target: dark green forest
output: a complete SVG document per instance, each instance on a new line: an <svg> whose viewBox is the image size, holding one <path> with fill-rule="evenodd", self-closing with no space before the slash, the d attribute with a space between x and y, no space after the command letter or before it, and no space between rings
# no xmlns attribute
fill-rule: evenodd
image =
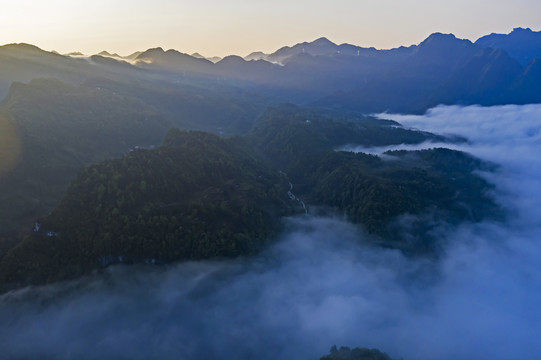
<svg viewBox="0 0 541 360"><path fill-rule="evenodd" d="M464 220L479 221L485 216L499 216L497 208L488 195L489 183L472 173L476 170L495 171L494 165L484 163L465 153L441 148L414 152L402 151L387 152L385 158L361 153L352 153L333 150L344 144L359 144L370 146L419 143L425 141L464 141L463 139L447 138L424 132L406 129L391 121L377 120L371 117L353 117L342 113L340 118L329 114L288 106L271 109L262 116L261 120L247 136L248 140L269 163L280 169L285 169L295 188L297 194L311 204L325 205L337 209L355 223L360 223L370 232L382 236L400 246L401 235L388 226L391 220L402 213L417 214L429 209L448 221Z"/></svg>
<svg viewBox="0 0 541 360"><path fill-rule="evenodd" d="M81 275L101 265L141 262L164 263L175 261L237 256L253 254L263 246L270 236L278 231L280 218L300 212L298 205L287 197L289 186L284 176L265 167L242 148L242 141L225 140L208 133L170 130L161 147L154 150L137 149L122 158L84 167L68 188L66 195L57 207L38 224L39 228L6 255L1 264L2 279L7 282L21 282L29 278L31 283L40 283Z"/></svg>
<svg viewBox="0 0 541 360"><path fill-rule="evenodd" d="M320 358L320 360L393 360L390 356L383 352L377 349L359 348L340 347L339 350L335 345L331 349L329 354Z"/></svg>
<svg viewBox="0 0 541 360"><path fill-rule="evenodd" d="M334 150L343 144L382 145L431 141L462 141L402 128L398 123L343 112L321 111L289 105L269 108L257 119L253 129L244 136L222 137L210 133L173 129L168 131L160 145L154 149L135 147L122 157L84 166L70 183L62 199L47 216L33 218L33 231L7 251L0 263L0 281L7 287L43 283L72 278L115 263L141 263L164 264L176 261L245 256L257 253L280 233L282 217L305 213L301 200L307 208L318 207L340 214L361 225L381 243L412 253L424 253L435 250L427 228L418 227L418 241L404 240L393 222L399 215L433 213L450 222L462 220L477 221L497 214L497 207L486 193L491 186L473 172L480 169L494 170L490 165L461 152L439 149L410 152L400 151L386 153L385 157ZM44 164L70 163L53 152ZM116 136L122 140L122 123L110 122L102 126L118 126ZM112 149L129 147L127 140L110 145ZM69 174L57 174L51 178L69 180ZM145 119L131 117L129 121L139 121L144 130ZM88 139L99 137L87 129ZM74 140L74 144L84 147L85 142ZM159 136L146 131L150 139ZM86 159L79 166L93 161Z"/></svg>
<svg viewBox="0 0 541 360"><path fill-rule="evenodd" d="M58 203L70 182L81 168L85 165L121 156L136 147L146 148L159 145L167 131L173 127L208 131L229 136L245 131L251 127L251 121L265 108L257 96L248 96L241 91L224 93L223 89L204 89L186 85L173 85L164 82L146 81L131 83L102 79L93 79L76 86L54 79L36 79L27 84L14 83L0 106L0 126L3 131L11 130L9 138L19 149L19 157L10 172L0 173L0 198L0 238L10 238L38 217L45 215Z"/></svg>

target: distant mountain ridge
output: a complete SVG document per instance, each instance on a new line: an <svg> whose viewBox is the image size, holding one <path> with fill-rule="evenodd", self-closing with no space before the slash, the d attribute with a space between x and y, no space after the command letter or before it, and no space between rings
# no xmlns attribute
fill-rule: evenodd
<svg viewBox="0 0 541 360"><path fill-rule="evenodd" d="M254 60L263 60L270 54L266 54L260 51L256 51L258 52L253 52L243 58L247 61Z"/></svg>
<svg viewBox="0 0 541 360"><path fill-rule="evenodd" d="M541 53L541 32L516 27L509 35L493 34L481 38L475 42L457 38L452 34L433 33L418 45L382 50L346 44L337 44L324 37L311 41L283 47L272 53L254 52L243 58L235 55L208 59L197 53L190 55L173 49L153 48L121 58L106 51L87 59L100 68L92 67L82 56L68 57L43 51L36 47L24 44L13 44L0 47L0 59L6 71L0 70L0 94L4 94L11 81L29 81L36 77L54 77L77 84L89 77L119 77L123 78L157 76L167 81L187 81L208 86L208 81L221 81L240 88L258 92L283 101L329 108L340 108L367 113L386 111L408 113L421 113L438 104L478 104L483 105L541 103L541 86L538 79L535 60Z"/></svg>
<svg viewBox="0 0 541 360"><path fill-rule="evenodd" d="M255 52L245 57L229 56L214 64L201 58L195 58L174 50L150 49L140 55L136 61L148 68L221 77L225 79L246 81L288 101L299 102L309 102L316 106L348 109L363 112L376 112L385 111L421 113L433 106L440 104L475 104L488 105L514 103L541 102L541 95L532 95L541 87L532 72L527 70L523 60L517 50L508 52L506 46L484 46L483 43L498 44L489 38L481 39L474 43L468 40L456 38L453 34L433 33L418 45L387 50L380 50L345 44L338 45L324 37L290 46L285 46L270 54ZM523 53L536 54L535 42L539 34L528 29L516 29L505 38L511 39L527 36L532 47L524 50ZM487 48L500 50L495 53Z"/></svg>
<svg viewBox="0 0 541 360"><path fill-rule="evenodd" d="M106 51L101 51L101 52L96 55L107 57L122 58L124 58L116 53L114 53L112 54Z"/></svg>
<svg viewBox="0 0 541 360"><path fill-rule="evenodd" d="M149 49L140 54L134 61L141 66L145 66L149 64L153 64L165 69L176 70L200 72L210 71L211 64L213 63L205 59L191 56L172 49L165 51L160 47L157 48Z"/></svg>
<svg viewBox="0 0 541 360"><path fill-rule="evenodd" d="M480 46L500 49L506 51L511 56L519 61L524 66L531 62L536 58L541 58L541 31L533 31L529 28L515 28L510 34L495 34L495 33L481 37L475 43Z"/></svg>

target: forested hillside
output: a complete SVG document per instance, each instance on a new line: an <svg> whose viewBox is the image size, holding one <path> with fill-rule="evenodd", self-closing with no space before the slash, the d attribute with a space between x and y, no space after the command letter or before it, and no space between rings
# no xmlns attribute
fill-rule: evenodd
<svg viewBox="0 0 541 360"><path fill-rule="evenodd" d="M162 145L154 150L135 150L122 158L89 166L82 170L70 186L64 198L51 214L36 224L35 232L7 254L0 265L2 283L40 283L78 276L98 267L121 262L131 263L138 262L166 263L172 261L236 256L252 254L260 249L274 232L278 232L281 217L301 212L302 208L288 197L289 186L284 176L265 167L252 157L235 140L223 140L212 134L171 130Z"/></svg>
<svg viewBox="0 0 541 360"><path fill-rule="evenodd" d="M490 186L485 180L474 174L475 170L484 169L489 171L494 169L493 165L483 163L467 154L446 149L436 149L420 151L396 151L386 153L386 158L362 153L357 154L334 150L345 144L360 144L366 146L417 143L428 141L451 142L464 140L459 138L448 138L401 127L398 123L367 117L350 116L346 113L333 117L331 112L312 113L306 109L291 107L281 107L268 110L247 138L265 159L274 166L286 170L294 185L296 193L310 203L330 206L347 215L350 220L361 224L369 231L385 237L399 247L403 246L400 234L388 227L390 221L400 214L420 214L430 208L444 218L477 221L488 215L497 216L496 207L487 193ZM428 250L432 246L424 244L425 239L422 235L420 243L412 243L410 250L415 252ZM418 229L422 234L427 229Z"/></svg>
<svg viewBox="0 0 541 360"><path fill-rule="evenodd" d="M385 157L334 150L343 144L384 145L432 141L462 141L404 128L395 122L337 112L317 113L313 110L290 105L270 109L260 117L253 130L244 137L221 138L208 133L171 130L157 149L135 149L121 158L87 166L77 174L61 201L49 215L37 220L32 233L7 253L0 263L1 282L6 286L48 282L73 277L114 263L168 263L180 260L232 257L257 253L278 233L282 216L305 213L312 206L322 206L362 225L380 243L412 253L423 253L436 251L434 239L429 236L429 226L418 226L415 240L404 238L392 223L399 215L431 213L450 222L465 220L474 221L497 215L497 207L485 193L491 186L473 172L480 169L491 170L490 166L464 153L443 149L387 152Z"/></svg>
<svg viewBox="0 0 541 360"><path fill-rule="evenodd" d="M0 175L0 233L5 235L17 230L26 224L28 228L35 217L43 215L55 206L71 180L84 165L110 158L120 156L136 146L146 147L159 144L171 123L153 108L135 99L127 99L117 94L97 88L76 87L53 79L35 80L27 85L15 83L2 105L2 115L0 119L4 127L9 127L17 135L10 138L20 147L20 155L9 171Z"/></svg>
<svg viewBox="0 0 541 360"><path fill-rule="evenodd" d="M167 83L141 82L135 84L95 78L77 86L71 85L55 79L35 79L28 84L14 83L6 97L0 105L0 125L6 138L3 143L10 155L0 172L0 237L10 237L23 228L29 229L34 218L44 215L58 203L70 181L84 165L120 156L137 147L145 148L159 145L168 129L175 127L208 131L228 136L247 131L264 107L265 101L241 91L225 93L227 89L207 90L191 86L173 86Z"/></svg>

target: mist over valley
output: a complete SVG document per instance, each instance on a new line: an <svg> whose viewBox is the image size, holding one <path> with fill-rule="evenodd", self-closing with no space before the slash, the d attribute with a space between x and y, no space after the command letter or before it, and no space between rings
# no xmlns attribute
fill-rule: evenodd
<svg viewBox="0 0 541 360"><path fill-rule="evenodd" d="M0 45L0 315L0 348L5 359L319 359L392 359L537 358L541 347L535 335L541 331L540 257L541 165L537 155L541 149L541 32L516 27L510 34L489 34L474 42L435 32L419 44L386 50L334 43L324 37L272 51L213 59L155 47L123 57L112 51L89 56L78 53L62 55L25 44Z"/></svg>

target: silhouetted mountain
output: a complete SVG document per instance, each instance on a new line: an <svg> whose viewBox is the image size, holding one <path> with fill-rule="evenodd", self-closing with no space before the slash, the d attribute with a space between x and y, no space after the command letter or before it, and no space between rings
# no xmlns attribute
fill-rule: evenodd
<svg viewBox="0 0 541 360"><path fill-rule="evenodd" d="M266 60L266 57L270 54L266 54L260 51L256 52L253 52L243 58L247 61L256 60Z"/></svg>
<svg viewBox="0 0 541 360"><path fill-rule="evenodd" d="M321 38L311 42L305 42L297 44L291 47L287 46L283 47L271 54L267 56L267 61L278 62L280 63L284 60L288 58L302 53L306 53L312 55L320 55L324 54L326 55L330 53L336 52L337 45L331 42L325 38Z"/></svg>
<svg viewBox="0 0 541 360"><path fill-rule="evenodd" d="M510 34L495 34L495 33L481 37L476 42L479 46L501 49L507 52L509 55L517 60L524 66L531 62L535 58L541 58L541 31L534 32L529 28L515 28Z"/></svg>
<svg viewBox="0 0 541 360"><path fill-rule="evenodd" d="M0 97L5 96L12 82L28 82L36 78L56 78L62 81L77 85L90 78L104 78L115 80L129 81L138 79L143 75L140 69L133 67L119 66L119 62L112 58L97 57L91 58L66 56L42 50L34 46L25 44L11 44L0 47Z"/></svg>
<svg viewBox="0 0 541 360"><path fill-rule="evenodd" d="M305 42L297 44L291 47L286 46L267 56L266 60L274 62L284 63L289 58L296 55L303 54L303 53L315 56L322 56L320 55L328 56L341 54L344 55L350 55L354 56L359 54L360 52L375 51L373 48L369 49L359 47L347 44L338 45L323 37L310 42Z"/></svg>
<svg viewBox="0 0 541 360"><path fill-rule="evenodd" d="M198 54L194 57L174 50L153 49L130 55L138 69L145 69L144 73L95 56L89 59L103 67L98 68L90 66L83 58L66 58L34 48L25 51L34 54L31 64L19 55L13 58L13 68L3 74L0 68L0 90L15 80L28 81L37 76L54 77L73 83L81 82L89 77L159 77L163 80L189 82L195 85L209 86L210 80L227 82L232 85L269 95L281 100L299 103L311 103L318 106L343 108L367 112L382 111L423 112L430 106L440 103L487 104L524 103L526 98L530 101L537 101L535 96L527 94L527 89L535 89L534 80L527 80L509 59L503 64L505 56L482 52L490 41L513 56L521 51L530 54L523 58L531 58L536 51L536 42L540 34L527 29L515 29L512 34L485 37L480 39L474 44L467 40L458 39L452 34L434 33L418 45L387 50L379 50L346 44L338 45L325 38L284 47L269 55L260 52L252 53L244 59L237 56L229 56L214 63ZM514 47L495 44L496 40ZM498 87L488 92L491 83ZM114 55L103 53L109 60ZM280 67L268 62L280 62ZM518 38L527 40L514 41Z"/></svg>
<svg viewBox="0 0 541 360"><path fill-rule="evenodd" d="M272 76L277 75L279 66L262 60L257 60L247 61L238 56L227 56L215 64L215 73L220 75L253 82L261 84L273 84L275 80Z"/></svg>
<svg viewBox="0 0 541 360"><path fill-rule="evenodd" d="M451 34L448 35L437 33L430 36L418 46L408 48L400 61L375 76L357 89L350 91L341 91L322 99L314 104L329 107L341 107L368 112L376 112L385 111L422 113L429 108L438 104L478 104L491 105L517 102L517 97L511 95L515 88L522 71L522 66L503 51L484 48L469 41L458 39Z"/></svg>
<svg viewBox="0 0 541 360"><path fill-rule="evenodd" d="M142 54L142 52L140 51L136 51L138 52L135 52L127 56L123 57L124 58L128 60L135 60L138 56Z"/></svg>
<svg viewBox="0 0 541 360"><path fill-rule="evenodd" d="M220 61L221 59L222 61L222 58L217 56L215 56L207 58L207 60L212 61L210 62L216 63Z"/></svg>
<svg viewBox="0 0 541 360"><path fill-rule="evenodd" d="M110 68L115 68L120 71L124 70L128 72L132 72L136 73L139 70L129 63L119 58L112 57L108 56L96 55L92 55L89 59L95 64L104 65Z"/></svg>
<svg viewBox="0 0 541 360"><path fill-rule="evenodd" d="M214 63L216 63L222 59L223 58L217 57L206 57L196 52L190 55L191 56L198 59L205 59Z"/></svg>
<svg viewBox="0 0 541 360"><path fill-rule="evenodd" d="M107 57L122 58L121 56L116 53L112 54L106 51L101 51L101 52L96 55L98 55L103 57Z"/></svg>
<svg viewBox="0 0 541 360"><path fill-rule="evenodd" d="M215 63L203 58L198 54L194 57L174 50L150 49L137 55L134 68L110 61L113 57L90 57L93 63L99 64L102 68L91 67L81 59L72 58L70 63L60 56L31 48L37 59L30 66L17 59L16 68L20 64L28 69L23 76L11 71L5 74L5 80L0 73L0 89L3 80L7 83L20 77L28 81L36 75L59 78L73 83L93 76L130 77L159 77L165 81L188 82L194 85L210 86L209 81L222 81L238 87L266 94L283 101L313 104L317 106L349 109L364 112L388 111L421 113L430 107L439 103L452 104L490 104L523 103L527 100L536 101L537 97L528 93L528 89L536 89L534 77L526 74L507 56L487 50L479 40L475 45L468 40L457 39L453 34L434 33L418 45L387 50L359 47L347 44L338 45L324 38L283 48L269 55L259 52L250 54L246 59L236 56L229 56ZM518 29L508 36L515 37L524 33L530 37L537 38L538 33L527 30ZM32 66L40 70L33 73ZM137 73L136 68L146 70ZM270 62L281 62L277 66Z"/></svg>
<svg viewBox="0 0 541 360"><path fill-rule="evenodd" d="M138 65L147 68L158 70L163 70L198 73L212 73L213 63L205 59L192 57L192 56L173 50L169 50L165 51L161 48L153 48L155 49L150 49L140 54L135 60Z"/></svg>
<svg viewBox="0 0 541 360"><path fill-rule="evenodd" d="M6 94L11 83L15 81L27 82L37 77L56 77L66 81L74 82L79 81L84 78L83 59L75 59L61 55L44 51L32 45L24 44L11 44L0 47L0 98Z"/></svg>

